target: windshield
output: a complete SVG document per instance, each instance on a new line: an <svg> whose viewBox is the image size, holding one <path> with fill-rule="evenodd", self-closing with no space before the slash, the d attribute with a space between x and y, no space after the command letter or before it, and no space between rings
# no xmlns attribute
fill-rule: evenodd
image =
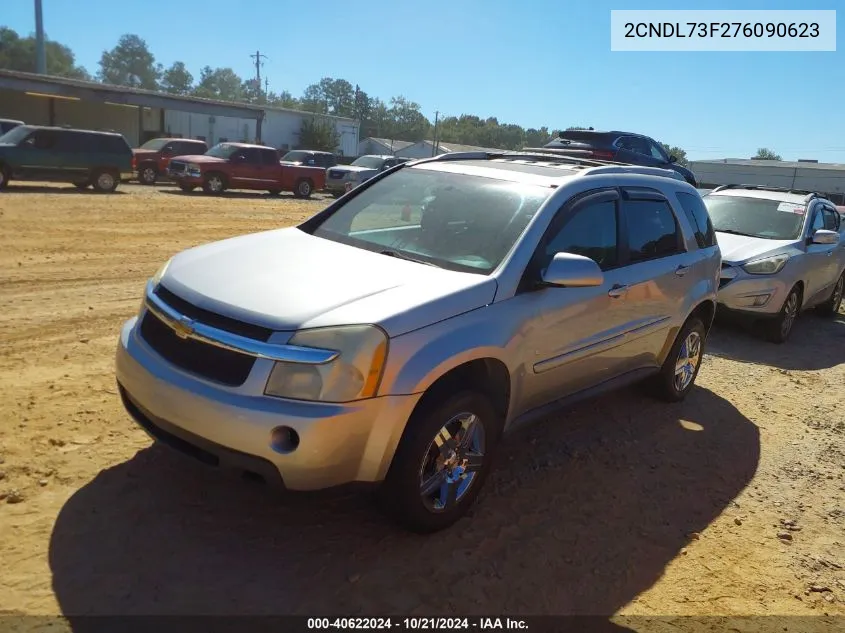
<svg viewBox="0 0 845 633"><path fill-rule="evenodd" d="M281 160L291 162L304 162L313 157L310 153L302 151L290 151L283 156Z"/></svg>
<svg viewBox="0 0 845 633"><path fill-rule="evenodd" d="M706 205L715 231L731 233L776 240L792 240L800 237L807 205L800 203L781 202L776 200L737 196L707 195L702 198Z"/></svg>
<svg viewBox="0 0 845 633"><path fill-rule="evenodd" d="M18 126L3 134L0 138L0 144L7 145L16 145L21 141L28 136L33 129L27 126Z"/></svg>
<svg viewBox="0 0 845 633"><path fill-rule="evenodd" d="M219 143L208 150L204 155L226 159L227 159L240 148L236 146L228 143Z"/></svg>
<svg viewBox="0 0 845 633"><path fill-rule="evenodd" d="M361 156L351 163L352 166L359 166L371 169L381 169L384 164L385 159L375 156Z"/></svg>
<svg viewBox="0 0 845 633"><path fill-rule="evenodd" d="M344 204L312 231L315 236L378 252L388 251L395 256L415 259L451 270L488 274L494 270L508 253L542 204L553 193L551 188L509 182L495 179L414 168L407 168L373 184Z"/></svg>
<svg viewBox="0 0 845 633"><path fill-rule="evenodd" d="M139 149L158 151L162 149L171 139L167 138L162 138L158 139L153 139L141 145Z"/></svg>

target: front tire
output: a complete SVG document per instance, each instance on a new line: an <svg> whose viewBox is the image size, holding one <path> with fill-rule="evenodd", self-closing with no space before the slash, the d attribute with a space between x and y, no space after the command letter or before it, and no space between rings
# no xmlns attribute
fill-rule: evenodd
<svg viewBox="0 0 845 633"><path fill-rule="evenodd" d="M141 184L150 186L155 184L158 177L158 172L155 166L148 164L140 166L138 174L138 179Z"/></svg>
<svg viewBox="0 0 845 633"><path fill-rule="evenodd" d="M93 174L92 183L94 190L100 193L111 193L115 191L119 183L119 178L117 174L110 170L99 170Z"/></svg>
<svg viewBox="0 0 845 633"><path fill-rule="evenodd" d="M4 166L0 166L0 190L5 189L8 185L10 179L9 172Z"/></svg>
<svg viewBox="0 0 845 633"><path fill-rule="evenodd" d="M845 272L843 272L835 285L830 298L816 309L822 315L828 317L832 317L838 314L843 300L843 294L845 294Z"/></svg>
<svg viewBox="0 0 845 633"><path fill-rule="evenodd" d="M393 459L381 492L384 509L396 522L412 532L429 533L447 528L463 517L477 497L492 466L494 449L501 433L502 423L501 417L487 398L477 392L463 391L446 398L433 400L418 407L411 416Z"/></svg>
<svg viewBox="0 0 845 633"><path fill-rule="evenodd" d="M659 373L653 379L650 386L654 396L667 402L677 402L682 401L693 387L698 374L703 356L707 332L703 322L698 317L694 316L689 318L679 332L673 345Z"/></svg>
<svg viewBox="0 0 845 633"><path fill-rule="evenodd" d="M212 173L205 176L202 187L205 193L211 195L220 195L226 190L226 182L224 176L218 173Z"/></svg>
<svg viewBox="0 0 845 633"><path fill-rule="evenodd" d="M300 198L309 198L313 191L313 183L308 179L301 179L296 182L294 189L294 193L295 197Z"/></svg>
<svg viewBox="0 0 845 633"><path fill-rule="evenodd" d="M764 332L767 339L771 342L779 344L785 343L788 339L792 331L795 321L799 315L801 303L801 294L799 288L794 287L788 295L777 317L766 323L764 327Z"/></svg>

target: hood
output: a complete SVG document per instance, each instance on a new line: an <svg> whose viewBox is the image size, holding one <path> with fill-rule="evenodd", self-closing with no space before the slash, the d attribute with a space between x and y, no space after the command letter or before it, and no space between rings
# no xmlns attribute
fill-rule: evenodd
<svg viewBox="0 0 845 633"><path fill-rule="evenodd" d="M172 158L171 162L175 160L178 161L194 163L204 163L208 164L215 163L223 163L227 162L226 159L212 156L202 155L179 155Z"/></svg>
<svg viewBox="0 0 845 633"><path fill-rule="evenodd" d="M489 304L495 296L496 281L484 275L451 271L383 255L316 237L293 227L238 237L193 248L174 256L162 280L165 287L198 307L250 323L280 331L291 331L305 328L370 323L380 325L393 337Z"/></svg>
<svg viewBox="0 0 845 633"><path fill-rule="evenodd" d="M722 260L726 263L739 263L763 257L767 255L773 255L783 251L787 247L795 245L795 240L776 240L754 237L735 235L716 231L716 236L722 256Z"/></svg>
<svg viewBox="0 0 845 633"><path fill-rule="evenodd" d="M346 165L340 165L333 167L327 169L332 171L347 172L355 172L359 173L364 172L374 172L378 171L377 169L360 166Z"/></svg>

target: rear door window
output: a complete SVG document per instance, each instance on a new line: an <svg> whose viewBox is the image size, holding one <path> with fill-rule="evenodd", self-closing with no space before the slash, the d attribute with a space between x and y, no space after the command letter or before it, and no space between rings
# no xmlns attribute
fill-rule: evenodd
<svg viewBox="0 0 845 633"><path fill-rule="evenodd" d="M278 163L278 158L276 152L270 149L261 149L260 151L262 162L266 165L272 165Z"/></svg>
<svg viewBox="0 0 845 633"><path fill-rule="evenodd" d="M630 264L671 256L680 253L680 236L674 215L667 202L656 200L634 200L626 200L623 207L627 225Z"/></svg>
<svg viewBox="0 0 845 633"><path fill-rule="evenodd" d="M712 222L706 207L700 197L692 194L681 192L676 194L687 218L695 232L695 237L699 247L704 248L716 245L715 233Z"/></svg>

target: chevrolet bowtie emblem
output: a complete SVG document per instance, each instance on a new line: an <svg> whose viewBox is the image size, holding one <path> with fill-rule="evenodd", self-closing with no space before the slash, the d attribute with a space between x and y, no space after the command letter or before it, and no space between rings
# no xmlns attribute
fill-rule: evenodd
<svg viewBox="0 0 845 633"><path fill-rule="evenodd" d="M182 339L186 339L194 332L193 321L185 316L176 321L172 321L170 324L176 335Z"/></svg>

